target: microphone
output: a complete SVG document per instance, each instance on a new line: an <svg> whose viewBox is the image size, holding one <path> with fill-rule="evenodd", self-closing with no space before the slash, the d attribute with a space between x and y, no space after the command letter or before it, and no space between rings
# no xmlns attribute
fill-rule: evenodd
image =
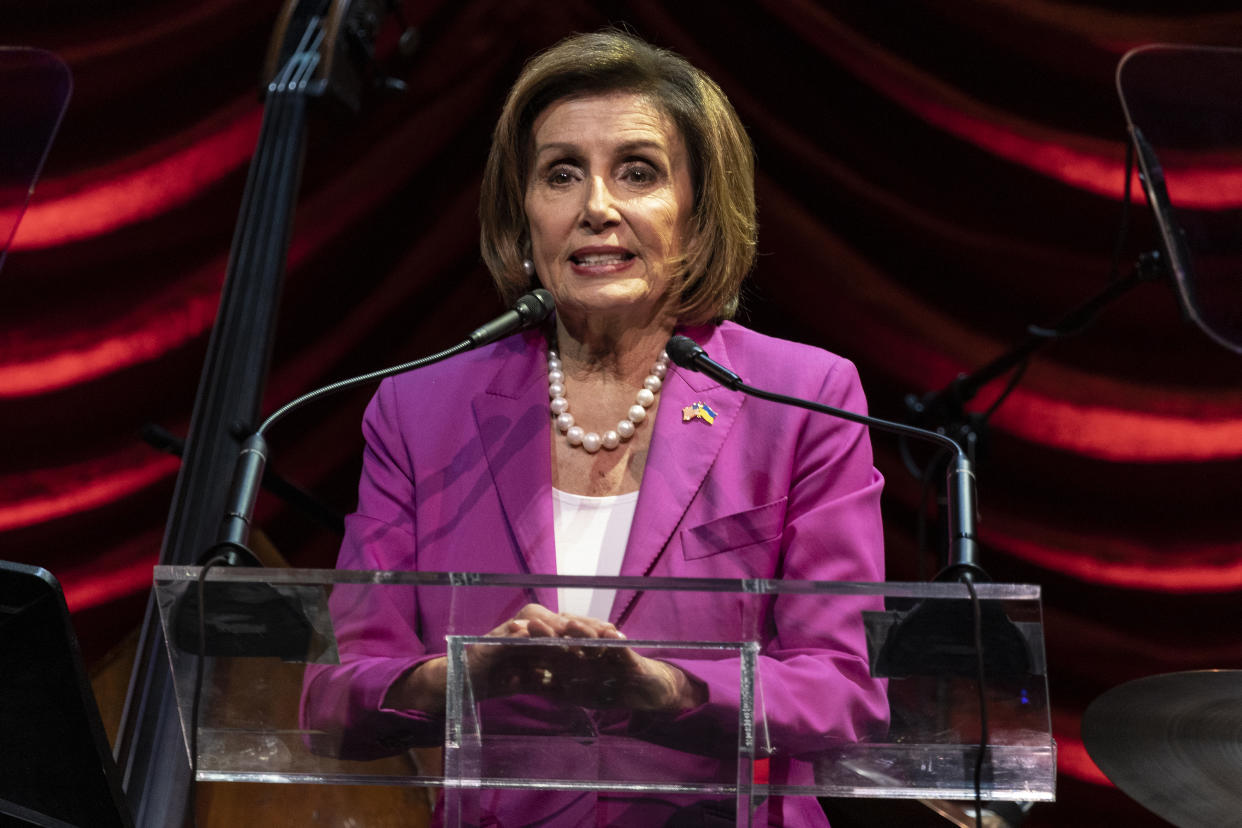
<svg viewBox="0 0 1242 828"><path fill-rule="evenodd" d="M943 434L904 424L859 414L812 401L770 392L747 385L738 375L711 358L698 343L688 337L676 334L668 341L665 351L677 366L705 374L731 389L765 400L799 407L897 434L933 443L954 452L955 458L949 465L947 490L950 540L949 561L936 579L940 580L988 578L978 563L975 526L977 511L974 473L971 462L957 441Z"/></svg>
<svg viewBox="0 0 1242 828"><path fill-rule="evenodd" d="M468 337L472 348L488 344L522 330L525 330L544 321L553 311L555 307L552 295L545 289L539 288L524 294L517 299L512 309L476 329Z"/></svg>
<svg viewBox="0 0 1242 828"><path fill-rule="evenodd" d="M732 390L739 390L743 383L739 376L710 358L701 346L691 338L675 334L668 342L665 349L670 359L677 365L709 376Z"/></svg>
<svg viewBox="0 0 1242 828"><path fill-rule="evenodd" d="M549 291L539 288L521 295L511 309L473 331L465 340L450 348L420 359L339 381L304 394L283 406L267 418L243 444L226 504L225 515L217 543L210 553L224 547L224 555L229 565L252 564L246 544L249 536L251 520L268 456L268 448L263 435L279 419L310 402L340 391L426 366L541 324L554 312L555 304Z"/></svg>

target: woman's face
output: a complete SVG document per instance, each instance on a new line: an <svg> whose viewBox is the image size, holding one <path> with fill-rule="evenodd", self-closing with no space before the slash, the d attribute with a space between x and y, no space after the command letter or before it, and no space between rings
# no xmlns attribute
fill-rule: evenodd
<svg viewBox="0 0 1242 828"><path fill-rule="evenodd" d="M559 100L544 109L532 127L534 155L524 200L533 257L541 283L555 295L559 315L586 320L599 314L641 325L659 318L667 300L675 260L682 252L694 201L689 159L683 138L672 122L643 96L626 91Z"/></svg>

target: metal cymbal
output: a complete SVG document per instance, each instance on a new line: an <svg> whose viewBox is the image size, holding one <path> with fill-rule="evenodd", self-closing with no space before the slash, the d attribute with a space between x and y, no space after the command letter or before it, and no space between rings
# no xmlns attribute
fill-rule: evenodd
<svg viewBox="0 0 1242 828"><path fill-rule="evenodd" d="M1131 681L1105 692L1089 706L1082 720L1082 737L1090 756L1114 784L1134 800L1180 828L1242 826L1242 670L1207 670L1158 675Z"/></svg>

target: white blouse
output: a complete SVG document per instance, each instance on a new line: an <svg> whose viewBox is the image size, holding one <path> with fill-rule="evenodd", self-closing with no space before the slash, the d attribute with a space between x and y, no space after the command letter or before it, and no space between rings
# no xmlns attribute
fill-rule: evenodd
<svg viewBox="0 0 1242 828"><path fill-rule="evenodd" d="M638 499L638 492L602 497L592 497L569 493L553 488L554 531L557 573L563 575L591 575L614 576L619 574ZM558 611L606 620L610 612L615 590L558 589Z"/></svg>

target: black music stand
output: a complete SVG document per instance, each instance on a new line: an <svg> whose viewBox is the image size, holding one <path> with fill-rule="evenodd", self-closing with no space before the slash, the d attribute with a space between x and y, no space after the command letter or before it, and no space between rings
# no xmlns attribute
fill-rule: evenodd
<svg viewBox="0 0 1242 828"><path fill-rule="evenodd" d="M122 792L118 770L113 759L60 586L50 573L39 567L0 561L0 826L45 826L49 828L133 828L133 820ZM69 70L59 58L39 49L0 46L0 267L21 219L68 102L72 83Z"/></svg>
<svg viewBox="0 0 1242 828"><path fill-rule="evenodd" d="M129 828L133 825L95 699L85 673L78 644L60 586L50 573L39 567L0 561L0 825L27 825L84 828Z"/></svg>

